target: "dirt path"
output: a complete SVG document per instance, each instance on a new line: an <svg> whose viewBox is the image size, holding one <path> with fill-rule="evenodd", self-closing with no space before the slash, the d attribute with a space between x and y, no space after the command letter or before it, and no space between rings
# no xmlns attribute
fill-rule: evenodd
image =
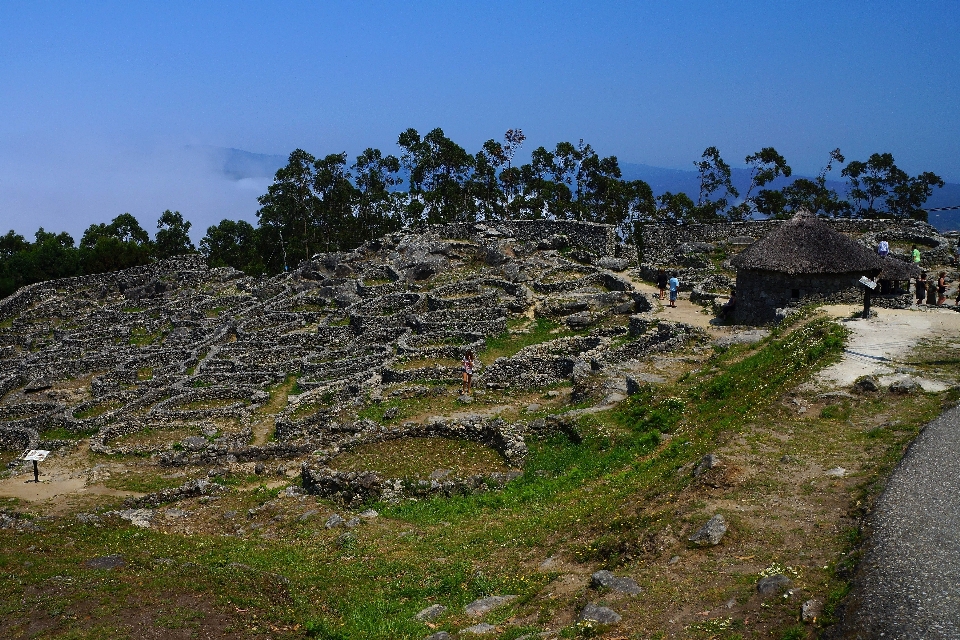
<svg viewBox="0 0 960 640"><path fill-rule="evenodd" d="M109 488L101 483L104 479L111 477L112 473L122 472L124 465L117 464L103 465L91 465L87 458L88 442L83 440L73 451L62 456L55 453L39 464L40 482L34 482L32 468L24 465L21 472L0 481L0 498L14 498L33 503L42 503L44 513L58 513L69 509L77 498L81 499L86 496L106 496L119 497L138 496L143 494Z"/></svg>
<svg viewBox="0 0 960 640"><path fill-rule="evenodd" d="M849 386L860 376L873 375L885 386L899 379L914 379L928 392L943 391L956 381L935 379L918 373L904 361L918 348L925 339L942 340L954 355L960 355L960 313L947 309L876 309L877 317L866 320L850 318L863 307L853 305L834 305L824 307L824 311L841 322L851 333L841 361L821 371L813 383L834 388Z"/></svg>
<svg viewBox="0 0 960 640"><path fill-rule="evenodd" d="M654 313L661 314L664 318L680 322L703 329L713 336L719 336L727 333L720 325L714 324L715 318L711 313L705 312L704 308L689 301L689 293L681 293L676 303L676 308L669 307L668 297L659 302L659 290L655 285L649 284L639 279L628 271L616 275L617 275L630 281L638 291L649 295L654 306Z"/></svg>

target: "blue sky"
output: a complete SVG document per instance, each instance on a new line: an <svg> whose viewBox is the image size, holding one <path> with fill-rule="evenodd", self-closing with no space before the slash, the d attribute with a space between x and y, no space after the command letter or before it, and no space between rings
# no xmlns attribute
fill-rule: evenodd
<svg viewBox="0 0 960 640"><path fill-rule="evenodd" d="M583 138L602 154L663 167L688 168L706 146L715 145L734 166L762 146L775 146L799 174L815 174L836 146L850 159L889 150L908 173L933 170L949 181L960 183L960 2L414 2L272 3L14 2L0 3L0 227L31 235L37 226L79 234L89 224L129 211L150 227L164 208L178 209L200 229L225 217L255 220L256 199L269 181L263 177L238 181L223 175L203 149L226 147L284 156L298 146L318 155L375 146L394 153L397 134L409 126L425 131L438 126L469 150L515 126L529 135L525 149Z"/></svg>

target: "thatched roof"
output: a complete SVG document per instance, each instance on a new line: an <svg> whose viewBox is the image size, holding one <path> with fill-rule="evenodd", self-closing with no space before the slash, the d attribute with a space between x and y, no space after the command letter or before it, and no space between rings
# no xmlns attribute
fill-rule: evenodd
<svg viewBox="0 0 960 640"><path fill-rule="evenodd" d="M763 270L790 274L865 273L882 268L884 262L877 254L850 238L836 231L825 223L812 216L801 214L784 223L746 249L732 260L731 264L738 269Z"/></svg>
<svg viewBox="0 0 960 640"><path fill-rule="evenodd" d="M914 278L919 277L922 271L915 263L888 256L883 259L883 269L880 275L880 279L895 281L905 281Z"/></svg>

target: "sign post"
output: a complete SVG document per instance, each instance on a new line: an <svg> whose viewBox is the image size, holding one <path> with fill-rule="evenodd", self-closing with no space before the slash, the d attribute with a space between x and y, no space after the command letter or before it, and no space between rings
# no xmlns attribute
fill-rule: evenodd
<svg viewBox="0 0 960 640"><path fill-rule="evenodd" d="M38 462L43 461L49 455L50 451L44 450L28 450L21 459L24 461L33 461L33 470L35 482L39 483L39 477Z"/></svg>

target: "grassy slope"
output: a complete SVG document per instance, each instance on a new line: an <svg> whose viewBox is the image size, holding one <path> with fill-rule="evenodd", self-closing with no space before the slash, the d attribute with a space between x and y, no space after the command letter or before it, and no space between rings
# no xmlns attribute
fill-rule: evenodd
<svg viewBox="0 0 960 640"><path fill-rule="evenodd" d="M816 407L802 415L784 409L783 394L839 353L843 330L823 320L813 320L751 349L739 348L713 355L701 370L668 389L646 389L615 410L581 419L579 443L560 437L533 443L524 476L499 492L378 507L381 517L350 532L325 529L321 517L298 517L310 509L331 510L324 501L281 499L267 487L222 498L244 523L265 524L270 533L240 538L226 535L213 519L205 530L185 535L138 529L115 520L96 527L65 519L40 522L41 533L0 532L0 635L7 637L227 637L422 638L432 629L411 616L433 602L450 608L435 627L452 631L477 622L462 613L462 605L485 594L519 594L512 606L489 613L483 620L496 624L511 621L499 637L511 638L552 625L566 625L565 637L604 632L573 624L572 614L587 601L608 602L626 617L623 625L605 637L808 637L813 628L796 627L799 598L759 603L752 592L757 575L776 564L789 566L802 593L835 600L844 594L849 547L856 537L849 511L861 507L921 424L937 413L944 398L928 395L885 402L869 399ZM826 466L855 453L858 474L843 481L782 477L768 471L785 451ZM586 589L583 576L602 565L636 577L646 593L628 601ZM714 512L725 513L732 526L722 546L709 550L691 550L681 541ZM729 461L725 474L710 485L691 477L686 466L713 450ZM113 571L84 569L84 559L121 553L128 565ZM813 513L792 513L789 501L802 499L824 507ZM897 427L847 428L881 416ZM176 506L203 514L204 505L187 501ZM261 505L277 518L244 514ZM540 568L550 555L562 559L556 567ZM732 614L722 608L730 598L738 604ZM560 588L571 575L572 589Z"/></svg>

